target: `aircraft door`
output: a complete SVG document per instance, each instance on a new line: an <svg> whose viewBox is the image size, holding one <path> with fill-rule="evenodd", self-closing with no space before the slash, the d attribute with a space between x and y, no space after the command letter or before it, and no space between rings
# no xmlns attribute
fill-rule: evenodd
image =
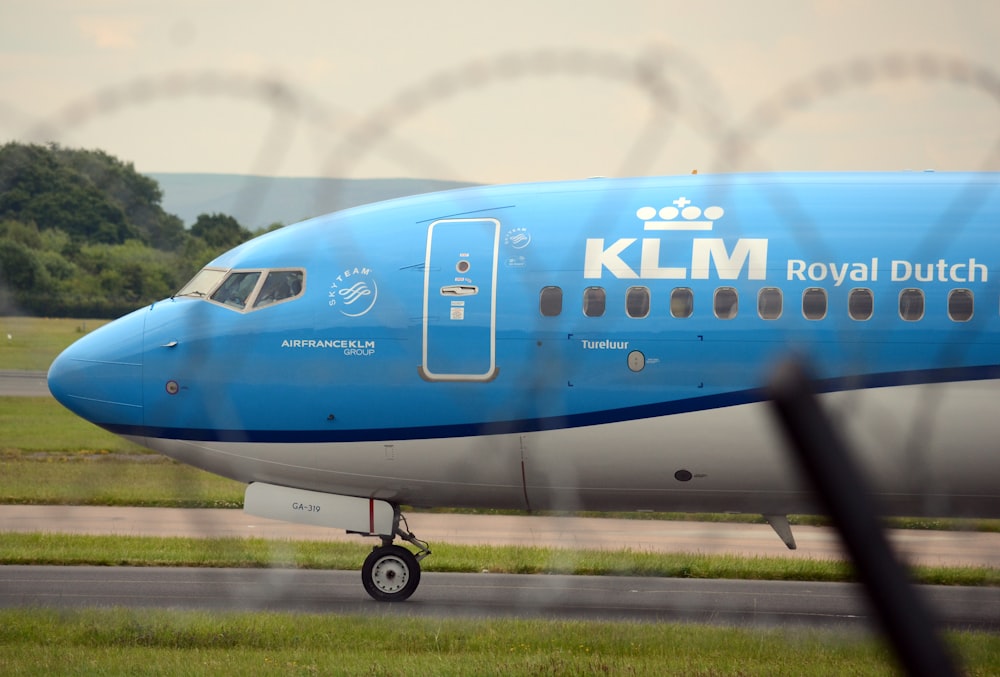
<svg viewBox="0 0 1000 677"><path fill-rule="evenodd" d="M421 374L426 380L469 381L488 381L495 377L496 293L497 266L500 225L496 218L442 219L429 225L426 250L423 324L423 354Z"/></svg>

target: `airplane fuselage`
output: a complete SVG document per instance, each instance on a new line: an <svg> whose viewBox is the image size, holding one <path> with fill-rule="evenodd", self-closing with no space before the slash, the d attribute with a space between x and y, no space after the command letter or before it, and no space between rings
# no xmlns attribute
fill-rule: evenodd
<svg viewBox="0 0 1000 677"><path fill-rule="evenodd" d="M814 509L767 407L765 389L774 365L794 354L805 359L887 511L899 514L959 514L1000 517L1000 200L996 174L899 173L723 175L586 181L468 189L401 199L319 217L257 238L217 258L178 295L137 311L83 338L53 364L49 384L58 399L85 418L176 459L235 479L405 504L537 509L737 511L780 515Z"/></svg>

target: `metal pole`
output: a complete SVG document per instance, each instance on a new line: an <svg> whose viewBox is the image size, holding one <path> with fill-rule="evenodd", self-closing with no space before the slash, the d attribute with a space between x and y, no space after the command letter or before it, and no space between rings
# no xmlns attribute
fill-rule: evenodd
<svg viewBox="0 0 1000 677"><path fill-rule="evenodd" d="M860 471L851 460L847 448L820 405L805 369L797 360L783 364L776 370L770 385L770 394L777 414L798 460L816 493L821 507L832 518L888 637L895 648L902 666L908 674L938 677L958 674L954 661L938 633L928 608L916 588L909 583L907 573L895 558L877 520L878 513L873 497Z"/></svg>

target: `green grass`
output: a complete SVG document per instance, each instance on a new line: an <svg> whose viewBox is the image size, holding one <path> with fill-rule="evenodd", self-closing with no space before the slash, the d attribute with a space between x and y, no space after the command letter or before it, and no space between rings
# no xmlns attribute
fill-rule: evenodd
<svg viewBox="0 0 1000 677"><path fill-rule="evenodd" d="M0 668L6 674L176 674L499 675L565 675L590 674L719 676L724 675L898 675L893 655L883 643L860 633L807 630L742 629L689 625L499 619L410 619L391 614L383 616L318 615L257 612L242 613L174 612L154 610L93 609L80 611L0 610ZM947 641L969 675L1000 674L1000 637L984 633L948 634Z"/></svg>
<svg viewBox="0 0 1000 677"><path fill-rule="evenodd" d="M375 542L360 538L353 542L263 540L254 538L169 538L126 536L102 536L0 532L0 564L45 565L187 566L257 568L357 569ZM531 574L612 575L715 579L854 582L854 570L844 561L648 552L629 550L608 551L508 546L474 546L434 544L433 555L420 562L423 571L468 573L479 572ZM915 567L911 573L916 582L945 585L1000 586L1000 570L982 567Z"/></svg>
<svg viewBox="0 0 1000 677"><path fill-rule="evenodd" d="M16 317L0 317L0 370L18 370L45 371L57 355L82 335L108 322L108 320L51 319L46 318Z"/></svg>
<svg viewBox="0 0 1000 677"><path fill-rule="evenodd" d="M123 439L79 418L50 398L0 397L0 503L17 504L62 504L177 507L242 507L244 485L170 460Z"/></svg>
<svg viewBox="0 0 1000 677"><path fill-rule="evenodd" d="M141 447L102 429L72 413L50 397L0 397L0 452L61 452L65 451L84 452L150 453Z"/></svg>
<svg viewBox="0 0 1000 677"><path fill-rule="evenodd" d="M0 457L0 504L97 505L200 508L242 508L244 484L189 467L157 455L127 456L106 453L82 454L41 454L28 456L8 455Z"/></svg>
<svg viewBox="0 0 1000 677"><path fill-rule="evenodd" d="M50 398L0 397L0 504L56 504L140 506L153 507L242 507L245 485L178 463L147 450L79 418Z"/></svg>

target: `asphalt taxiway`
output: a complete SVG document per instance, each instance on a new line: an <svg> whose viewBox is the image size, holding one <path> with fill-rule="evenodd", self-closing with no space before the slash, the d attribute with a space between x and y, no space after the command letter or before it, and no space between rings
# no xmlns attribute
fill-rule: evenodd
<svg viewBox="0 0 1000 677"><path fill-rule="evenodd" d="M0 370L0 396L21 397L50 397L46 379L47 373L43 371L32 371Z"/></svg>
<svg viewBox="0 0 1000 677"><path fill-rule="evenodd" d="M362 589L359 572L280 569L236 569L125 567L0 566L0 606L40 608L114 607L359 614L380 616L579 619L645 622L693 622L742 626L782 626L871 629L876 624L862 589L854 584L591 576L424 573L418 590L407 603L389 604L372 601ZM922 586L920 591L940 624L960 630L1000 631L1000 589Z"/></svg>

